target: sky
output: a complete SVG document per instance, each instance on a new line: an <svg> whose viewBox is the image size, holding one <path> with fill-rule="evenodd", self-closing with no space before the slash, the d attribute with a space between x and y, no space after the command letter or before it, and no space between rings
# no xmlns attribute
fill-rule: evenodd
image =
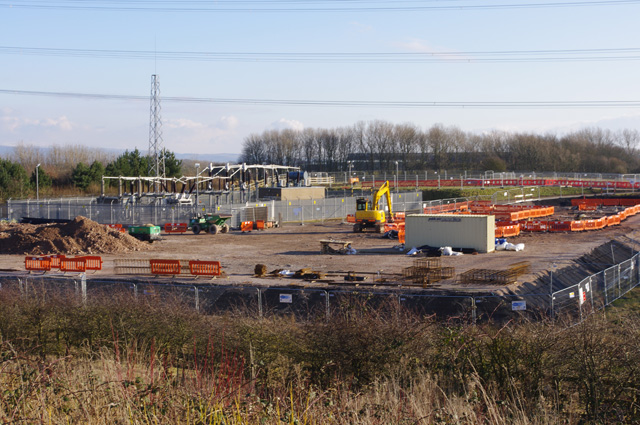
<svg viewBox="0 0 640 425"><path fill-rule="evenodd" d="M86 0L0 1L0 145L82 145L99 148L148 150L152 75L157 75L160 91L163 146L176 153L240 153L246 136L272 129L335 128L376 120L414 124L425 130L437 123L476 133L498 130L561 134L587 127L640 129L640 25L640 0L418 0L396 1L370 0L233 0L201 1L142 0L98 1Z"/></svg>

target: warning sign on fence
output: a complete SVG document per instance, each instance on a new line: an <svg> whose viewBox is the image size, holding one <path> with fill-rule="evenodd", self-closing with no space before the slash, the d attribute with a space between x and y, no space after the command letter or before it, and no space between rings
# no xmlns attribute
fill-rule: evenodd
<svg viewBox="0 0 640 425"><path fill-rule="evenodd" d="M522 311L526 310L526 301L512 301L512 311Z"/></svg>

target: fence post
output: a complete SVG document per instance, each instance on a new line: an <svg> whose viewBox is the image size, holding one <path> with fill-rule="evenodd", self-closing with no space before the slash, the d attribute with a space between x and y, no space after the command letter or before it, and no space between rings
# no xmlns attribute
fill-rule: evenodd
<svg viewBox="0 0 640 425"><path fill-rule="evenodd" d="M87 299L87 290L86 273L82 273L81 276L81 295L82 305L86 307Z"/></svg>
<svg viewBox="0 0 640 425"><path fill-rule="evenodd" d="M593 295L594 288L593 286L592 279L593 275L590 275L589 278L590 299L591 298L592 313L595 308L594 306Z"/></svg>
<svg viewBox="0 0 640 425"><path fill-rule="evenodd" d="M615 298L620 298L622 295L621 283L620 274L620 264L618 264L617 267L617 279L618 293L618 297Z"/></svg>
<svg viewBox="0 0 640 425"><path fill-rule="evenodd" d="M195 298L195 308L198 313L200 311L199 306L199 291L197 286L194 286Z"/></svg>
<svg viewBox="0 0 640 425"><path fill-rule="evenodd" d="M607 278L607 274L605 269L603 272L602 270L603 278L603 285L605 296L605 306L608 306L609 304L608 291Z"/></svg>
<svg viewBox="0 0 640 425"><path fill-rule="evenodd" d="M261 289L256 287L257 293L258 309L259 317L263 317L263 311L262 300Z"/></svg>
<svg viewBox="0 0 640 425"><path fill-rule="evenodd" d="M475 325L476 325L477 317L477 308L476 304L475 297L470 297L471 301L471 306L472 324Z"/></svg>
<svg viewBox="0 0 640 425"><path fill-rule="evenodd" d="M329 321L330 317L330 308L329 295L328 291L324 290L325 298L325 308L326 320Z"/></svg>

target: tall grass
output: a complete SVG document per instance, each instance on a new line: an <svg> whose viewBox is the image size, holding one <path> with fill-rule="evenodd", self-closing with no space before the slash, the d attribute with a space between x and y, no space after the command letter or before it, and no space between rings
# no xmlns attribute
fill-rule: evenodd
<svg viewBox="0 0 640 425"><path fill-rule="evenodd" d="M613 322L600 315L571 329L559 329L550 323L510 323L503 326L440 322L386 306L376 310L357 308L337 312L333 318L301 321L279 316L260 318L240 313L215 316L200 315L171 297L135 299L123 293L107 293L100 299L83 306L70 294L32 293L27 298L4 287L0 296L0 421L8 423L99 423L274 424L481 424L630 423L640 421L637 400L640 387L640 335L637 314L617 314Z"/></svg>

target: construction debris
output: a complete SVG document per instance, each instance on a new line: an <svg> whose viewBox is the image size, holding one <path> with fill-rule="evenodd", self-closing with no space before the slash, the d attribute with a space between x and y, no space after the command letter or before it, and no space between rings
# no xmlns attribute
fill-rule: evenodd
<svg viewBox="0 0 640 425"><path fill-rule="evenodd" d="M254 274L258 277L263 277L266 275L267 271L267 266L263 264L257 264L254 269Z"/></svg>
<svg viewBox="0 0 640 425"><path fill-rule="evenodd" d="M352 241L335 240L332 239L328 240L321 240L321 254L355 254L356 250L351 247ZM332 245L336 246L335 249Z"/></svg>
<svg viewBox="0 0 640 425"><path fill-rule="evenodd" d="M45 224L0 223L0 254L22 254L31 255L54 254L98 254L128 252L148 249L148 244L141 242L127 234L98 223L86 217L79 216L74 219L63 223Z"/></svg>
<svg viewBox="0 0 640 425"><path fill-rule="evenodd" d="M460 274L458 277L458 283L465 284L499 285L504 286L516 283L518 277L529 272L530 268L530 263L526 261L513 264L506 270L474 269L469 270Z"/></svg>
<svg viewBox="0 0 640 425"><path fill-rule="evenodd" d="M403 270L403 277L408 280L410 280L414 283L426 287L445 279L449 279L455 276L455 267L442 267L441 262L439 257L425 257L423 258L417 258L414 262L413 266L408 267Z"/></svg>

